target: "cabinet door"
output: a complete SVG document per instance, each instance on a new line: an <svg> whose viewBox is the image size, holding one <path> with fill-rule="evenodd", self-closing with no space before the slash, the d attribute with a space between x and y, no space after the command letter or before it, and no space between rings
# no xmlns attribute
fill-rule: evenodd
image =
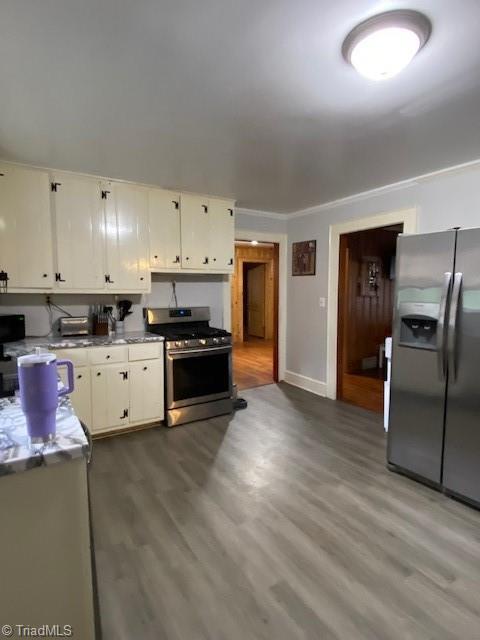
<svg viewBox="0 0 480 640"><path fill-rule="evenodd" d="M142 291L148 289L149 281L148 222L148 189L131 185L116 183L109 183L102 187L105 196L106 246L107 267L106 272L106 279L107 289L119 291Z"/></svg>
<svg viewBox="0 0 480 640"><path fill-rule="evenodd" d="M233 272L234 266L234 202L226 200L212 199L209 202L209 218L210 232L209 236L210 242L209 268L228 272Z"/></svg>
<svg viewBox="0 0 480 640"><path fill-rule="evenodd" d="M209 226L208 199L192 195L181 194L181 242L182 246L181 257L182 268L199 269L208 269L209 243Z"/></svg>
<svg viewBox="0 0 480 640"><path fill-rule="evenodd" d="M101 431L116 427L127 426L129 421L129 391L128 364L121 365L91 367L92 410L92 432Z"/></svg>
<svg viewBox="0 0 480 640"><path fill-rule="evenodd" d="M86 367L75 368L74 381L74 390L70 397L76 416L90 429L92 421L91 406L90 370ZM67 375L65 367L59 367L59 374L65 385Z"/></svg>
<svg viewBox="0 0 480 640"><path fill-rule="evenodd" d="M101 197L101 186L99 181L68 174L56 173L51 177L56 189L51 195L54 214L56 254L56 270L55 287L67 289L103 289L105 284L104 277L104 246L103 205Z"/></svg>
<svg viewBox="0 0 480 640"><path fill-rule="evenodd" d="M163 359L141 361L130 364L130 422L146 422L156 420L162 420L164 416L164 394L163 371Z"/></svg>
<svg viewBox="0 0 480 640"><path fill-rule="evenodd" d="M50 213L50 182L48 172L3 164L0 168L0 269L8 273L8 288L52 288L53 282L52 231Z"/></svg>
<svg viewBox="0 0 480 640"><path fill-rule="evenodd" d="M149 228L150 250L150 265L152 269L171 268L180 267L181 252L180 247L180 194L159 189L149 189Z"/></svg>

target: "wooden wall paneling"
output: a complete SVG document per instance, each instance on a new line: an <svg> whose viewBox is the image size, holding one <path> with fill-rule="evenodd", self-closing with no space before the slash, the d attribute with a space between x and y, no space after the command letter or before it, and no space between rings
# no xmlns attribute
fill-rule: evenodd
<svg viewBox="0 0 480 640"><path fill-rule="evenodd" d="M394 283L389 276L391 256L395 254L396 241L398 229L381 228L347 234L340 238L338 317L338 344L337 391L338 397L370 409L381 411L383 406L383 382L376 371L366 372L362 370L362 359L369 357L378 357L379 347L392 330L392 322ZM365 256L381 258L381 271L378 281L377 295L362 295L362 280L365 276L364 260Z"/></svg>
<svg viewBox="0 0 480 640"><path fill-rule="evenodd" d="M275 255L274 246L235 245L235 268L231 279L232 295L232 331L234 342L243 342L244 338L243 323L243 305L244 289L243 264L247 262L258 263L265 263L267 266L266 270L265 295L266 301L265 310L266 314L265 318L266 338L271 340L274 336L274 307L274 293L275 267L274 269Z"/></svg>

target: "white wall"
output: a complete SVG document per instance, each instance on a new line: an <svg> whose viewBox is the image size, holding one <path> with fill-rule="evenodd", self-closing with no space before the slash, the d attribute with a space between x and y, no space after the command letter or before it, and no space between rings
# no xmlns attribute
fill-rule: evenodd
<svg viewBox="0 0 480 640"><path fill-rule="evenodd" d="M356 198L309 210L309 214L288 219L289 255L289 264L287 310L287 370L322 382L326 381L327 335L327 308L319 308L319 297L327 297L328 283L329 225L357 218L413 207L417 207L418 221L417 232L425 232L441 230L456 226L467 227L480 226L480 165L420 179L370 194L364 194ZM317 259L316 276L291 277L291 242L317 239Z"/></svg>
<svg viewBox="0 0 480 640"><path fill-rule="evenodd" d="M254 211L246 209L237 208L236 211L236 223L235 221L236 230L243 229L262 232L283 233L287 233L287 218L285 215L260 211Z"/></svg>

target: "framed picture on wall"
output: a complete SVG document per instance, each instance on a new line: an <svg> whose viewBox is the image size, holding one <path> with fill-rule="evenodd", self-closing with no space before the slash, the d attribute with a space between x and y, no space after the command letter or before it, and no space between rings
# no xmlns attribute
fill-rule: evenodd
<svg viewBox="0 0 480 640"><path fill-rule="evenodd" d="M315 275L316 271L316 240L309 240L311 241L294 242L292 246L292 276L300 276Z"/></svg>

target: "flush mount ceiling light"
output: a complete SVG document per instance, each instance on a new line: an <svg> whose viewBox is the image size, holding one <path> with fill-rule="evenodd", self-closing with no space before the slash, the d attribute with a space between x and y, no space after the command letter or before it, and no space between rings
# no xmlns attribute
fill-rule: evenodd
<svg viewBox="0 0 480 640"><path fill-rule="evenodd" d="M373 80L381 80L393 77L409 64L418 51L426 44L431 32L431 23L425 15L413 10L394 10L374 16L356 26L348 35L345 40L342 49L343 56L361 75Z"/></svg>

